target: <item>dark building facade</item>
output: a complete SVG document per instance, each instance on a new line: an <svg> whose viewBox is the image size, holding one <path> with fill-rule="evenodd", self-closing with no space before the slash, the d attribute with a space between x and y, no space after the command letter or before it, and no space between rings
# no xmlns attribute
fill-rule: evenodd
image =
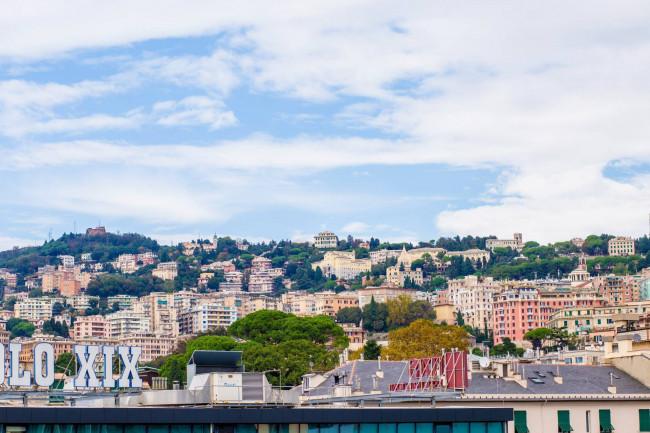
<svg viewBox="0 0 650 433"><path fill-rule="evenodd" d="M449 408L445 409L425 408L420 409L362 408L341 409L337 408L177 408L156 407L152 408L96 408L58 407L0 407L0 423L3 433L503 433L507 432L507 423L513 419L513 410L506 408L481 409Z"/></svg>

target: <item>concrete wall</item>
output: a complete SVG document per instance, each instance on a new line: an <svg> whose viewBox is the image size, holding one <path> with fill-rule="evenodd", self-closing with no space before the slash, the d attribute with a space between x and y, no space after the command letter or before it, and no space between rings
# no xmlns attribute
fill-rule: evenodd
<svg viewBox="0 0 650 433"><path fill-rule="evenodd" d="M610 360L612 365L623 371L648 387L650 387L650 358L646 354L642 355L628 356L612 358Z"/></svg>
<svg viewBox="0 0 650 433"><path fill-rule="evenodd" d="M510 407L516 411L524 409L527 413L527 423L530 433L558 433L558 423L557 410L570 410L570 421L575 433L600 433L599 418L599 409L607 409L611 410L611 420L616 432L625 433L636 433L640 432L639 419L639 409L650 409L650 394L647 400L640 401L626 400L609 400L604 399L593 401L577 401L573 400L543 401L508 400L498 401L479 401L465 402L461 400L456 400L445 402L437 401L435 406L439 408L448 406L461 407ZM514 433L514 422L508 422L508 433ZM587 431L587 415L592 423Z"/></svg>

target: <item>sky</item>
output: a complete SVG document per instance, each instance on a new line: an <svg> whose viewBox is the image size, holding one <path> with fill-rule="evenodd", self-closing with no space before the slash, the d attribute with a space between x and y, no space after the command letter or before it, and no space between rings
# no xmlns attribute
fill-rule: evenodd
<svg viewBox="0 0 650 433"><path fill-rule="evenodd" d="M634 1L381 1L377 0L283 1L58 1L3 2L0 25L0 249L39 244L48 238L102 224L111 232L140 232L166 243L225 235L259 241L274 239L308 240L324 228L344 236L413 242L458 234L510 238L515 231L542 244L602 233L640 237L649 231L650 191L650 3Z"/></svg>

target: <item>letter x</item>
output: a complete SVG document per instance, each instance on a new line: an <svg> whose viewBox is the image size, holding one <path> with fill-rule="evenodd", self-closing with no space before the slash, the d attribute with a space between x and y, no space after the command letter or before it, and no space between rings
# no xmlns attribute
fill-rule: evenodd
<svg viewBox="0 0 650 433"><path fill-rule="evenodd" d="M137 363L142 351L142 347L136 347L118 346L117 350L124 366L124 369L118 381L118 386L121 388L141 388L143 383L137 372ZM130 375L132 379L128 379Z"/></svg>
<svg viewBox="0 0 650 433"><path fill-rule="evenodd" d="M74 382L74 387L85 387L96 388L100 386L100 382L95 373L94 368L94 364L96 357L99 353L101 347L97 346L78 345L73 348L79 362L79 367Z"/></svg>

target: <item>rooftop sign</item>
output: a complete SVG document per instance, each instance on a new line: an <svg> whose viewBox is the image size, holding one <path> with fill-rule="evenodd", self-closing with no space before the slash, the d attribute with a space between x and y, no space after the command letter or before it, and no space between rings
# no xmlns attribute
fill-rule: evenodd
<svg viewBox="0 0 650 433"><path fill-rule="evenodd" d="M115 387L126 388L141 388L143 383L137 372L138 359L142 353L142 347L120 346L108 346L76 345L73 350L77 358L77 374L74 380L74 386L81 388L111 388ZM31 372L27 370L21 372L19 356L23 345L19 343L8 343L7 348L10 360L9 364L8 377L5 377L5 369L0 368L0 384L6 381L9 387L30 387L34 383L40 387L50 387L55 381L55 351L52 344L43 342L35 345L33 351L33 368ZM123 368L121 375L117 380L112 375L114 360L116 353L120 358ZM98 355L103 363L103 371L108 372L100 381L94 369ZM0 345L0 359L6 359L5 345Z"/></svg>

